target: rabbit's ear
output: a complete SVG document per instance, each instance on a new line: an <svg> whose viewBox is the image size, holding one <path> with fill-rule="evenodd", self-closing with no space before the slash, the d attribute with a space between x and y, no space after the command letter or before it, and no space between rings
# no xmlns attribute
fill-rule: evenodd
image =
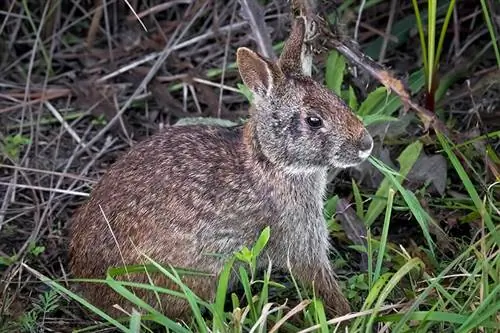
<svg viewBox="0 0 500 333"><path fill-rule="evenodd" d="M305 36L306 23L304 17L296 17L294 21L292 30L289 37L285 43L283 50L279 59L279 65L282 70L284 74L303 74L302 65L302 57L304 40Z"/></svg>
<svg viewBox="0 0 500 333"><path fill-rule="evenodd" d="M236 57L241 78L247 87L254 93L262 97L269 96L273 89L283 78L283 74L280 68L275 64L249 49L245 47L238 48Z"/></svg>

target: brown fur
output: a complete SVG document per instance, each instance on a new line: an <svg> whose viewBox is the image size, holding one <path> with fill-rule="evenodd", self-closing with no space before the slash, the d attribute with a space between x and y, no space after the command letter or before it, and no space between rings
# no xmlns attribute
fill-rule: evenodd
<svg viewBox="0 0 500 333"><path fill-rule="evenodd" d="M372 140L362 124L339 97L301 73L300 58L304 23L298 18L279 63L274 63L245 48L238 49L237 61L243 81L253 91L255 98L250 120L243 126L224 128L203 125L170 127L135 146L114 164L95 187L88 201L75 215L71 225L70 258L71 271L75 277L103 278L108 267L145 262L142 252L162 264L211 272L212 277L191 277L184 280L196 294L207 300L213 300L217 277L225 261L209 253L230 255L244 246L252 246L262 229L271 226L271 237L259 265L266 267L268 257L275 268L286 269L289 260L294 277L307 284L314 283L315 290L324 301L331 316L347 313L350 308L338 285L328 257L329 246L327 230L322 211L327 169L331 167L348 167L362 162L371 151ZM100 308L116 314L111 305L118 304L130 311L130 305L110 288L94 284L81 284L80 288L84 295ZM182 300L161 294L160 303L152 293L136 290L137 295L173 319L189 317L189 305ZM173 289L173 283L160 274L150 274L155 285ZM311 128L306 120L310 115L323 119L322 128ZM130 280L148 282L146 275L133 274Z"/></svg>

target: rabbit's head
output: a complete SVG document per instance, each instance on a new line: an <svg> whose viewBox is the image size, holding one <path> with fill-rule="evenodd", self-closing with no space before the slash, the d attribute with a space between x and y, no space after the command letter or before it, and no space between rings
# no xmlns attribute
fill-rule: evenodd
<svg viewBox="0 0 500 333"><path fill-rule="evenodd" d="M294 23L293 30L285 45L279 60L274 62L244 47L237 49L237 61L240 74L244 83L253 93L254 99L251 114L253 140L259 145L259 150L272 162L283 166L288 170L301 172L329 167L347 168L361 163L370 155L373 145L373 140L361 122L341 98L303 73L301 61L305 30L305 22L303 18L297 18Z"/></svg>

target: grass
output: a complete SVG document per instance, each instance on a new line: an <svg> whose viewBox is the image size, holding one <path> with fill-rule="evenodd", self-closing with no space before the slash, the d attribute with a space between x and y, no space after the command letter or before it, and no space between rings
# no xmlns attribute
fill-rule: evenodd
<svg viewBox="0 0 500 333"><path fill-rule="evenodd" d="M500 319L500 240L498 127L480 119L498 104L498 83L489 81L482 95L475 95L468 82L480 81L487 71L500 68L497 27L493 24L494 11L482 0L468 14L462 1L403 2L399 13L388 12L383 1L367 1L361 6L351 0L328 12L331 20L341 17L359 29L359 45L370 56L385 54L384 59L403 59L411 64L397 70L407 73L408 90L447 125L453 137L436 131L424 131L414 117L405 123L401 100L385 87L352 73L349 61L331 49L314 73L332 90L340 95L378 138L378 147L359 177L338 177L335 194L330 192L325 204L325 215L337 252L332 254L344 290L353 308L353 313L339 318L327 318L321 301L305 291L293 279L283 280L271 275L271 266L264 272L256 272L256 262L273 231L266 229L255 244L238 252L227 262L218 282L215 300L207 303L180 281L183 274L195 274L178 268L164 267L148 258L147 272L158 271L177 283L180 292L149 284L138 284L119 280L122 274L144 270L144 266L110 267L103 280L69 280L64 278L64 262L50 263L55 258L60 261L60 235L76 194L85 195L91 182L99 177L116 150L123 150L131 141L114 139L106 142L104 127L111 119L105 108L129 105L132 112L123 115L135 133L148 134L149 118L159 124L172 116L158 111L158 93L136 94L138 76L134 73L152 64L141 61L145 55L162 53L153 48L133 49L121 55L117 35L107 21L101 28L102 36L93 46L105 54L115 51L113 62L103 56L101 65L89 68L102 77L114 75L96 88L100 93L112 88L121 93L108 96L112 103L99 106L91 87L81 93L60 90L67 77L84 75L84 70L73 63L88 27L97 8L87 9L77 1L59 27L61 38L46 37L54 12L68 10L60 5L38 7L34 1L25 0L2 10L0 53L0 123L0 162L10 167L0 169L0 232L0 264L4 294L0 299L1 332L38 332L61 321L69 326L68 313L82 321L73 326L75 332L92 332L111 327L122 332L151 332L155 328L171 332L341 332L345 327L350 332L496 332ZM183 33L193 50L177 46L186 40L177 40L175 58L159 71L161 90L170 94L169 104L178 101L182 108L195 110L198 101L219 100L227 108L220 117L241 120L227 111L246 106L251 96L235 74L234 56L222 60L225 46L204 35L209 29L202 20L179 20L183 11L177 7L165 14L162 23L176 20L176 26L187 25ZM71 290L71 283L80 281L106 284L142 310L115 319ZM130 292L132 286L187 299L195 316L189 323L176 323ZM352 222L361 232L362 242L352 241L337 206L340 199L352 200ZM442 156L446 172L414 170L421 158ZM236 20L222 8L214 7L198 13L209 23L215 14L226 27ZM204 89L206 81L229 88L215 97ZM76 303L101 320L90 324L75 308ZM188 63L195 81L185 80L186 68L173 66L179 58ZM41 91L60 91L57 97L36 103ZM238 277L238 291L227 292L231 273ZM286 284L291 285L296 304L286 301ZM232 44L247 44L236 27ZM135 64L124 79L115 69ZM443 193L432 189L436 178L445 183ZM468 93L458 102L450 99L464 88ZM120 17L117 7L107 7L109 16ZM392 28L384 26L390 14L396 16ZM281 51L282 41L275 37L274 50ZM47 109L47 102L53 103L56 116ZM152 38L161 39L161 34L151 29ZM216 116L219 105L208 105ZM212 54L203 53L203 46L210 46ZM455 36L457 26L467 32ZM360 258L366 258L367 267L360 266ZM266 22L279 26L272 16ZM145 20L152 28L159 22ZM76 141L87 143L91 146L83 148ZM33 276L42 283L32 283ZM354 22L348 19L354 11Z"/></svg>

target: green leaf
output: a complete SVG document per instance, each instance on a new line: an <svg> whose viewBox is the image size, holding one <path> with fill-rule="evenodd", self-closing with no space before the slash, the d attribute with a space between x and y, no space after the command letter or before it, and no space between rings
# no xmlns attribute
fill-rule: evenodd
<svg viewBox="0 0 500 333"><path fill-rule="evenodd" d="M383 122L387 122L396 121L400 119L393 117L380 114L374 114L372 115L368 115L364 117L363 118L363 122L365 126L368 126L376 123Z"/></svg>
<svg viewBox="0 0 500 333"><path fill-rule="evenodd" d="M359 188L356 183L354 179L352 179L352 187L355 200L356 208L356 214L360 219L364 219L364 215L363 202Z"/></svg>
<svg viewBox="0 0 500 333"><path fill-rule="evenodd" d="M383 86L380 86L370 93L362 103L359 108L357 114L364 118L368 115L376 112L378 104L388 97L387 89Z"/></svg>
<svg viewBox="0 0 500 333"><path fill-rule="evenodd" d="M344 72L346 65L344 57L336 50L332 50L329 54L327 59L326 66L326 74L325 78L327 87L340 96L341 92L341 87L344 77Z"/></svg>
<svg viewBox="0 0 500 333"><path fill-rule="evenodd" d="M0 265L9 266L15 262L15 257L0 256Z"/></svg>
<svg viewBox="0 0 500 333"><path fill-rule="evenodd" d="M252 103L253 99L253 94L251 90L245 85L241 83L237 83L238 91L239 89L240 93L244 95L247 99L249 103Z"/></svg>
<svg viewBox="0 0 500 333"><path fill-rule="evenodd" d="M260 235L252 249L252 254L255 258L259 256L261 252L267 244L270 237L270 227L266 226L262 231Z"/></svg>
<svg viewBox="0 0 500 333"><path fill-rule="evenodd" d="M357 98L357 97L352 86L349 86L348 95L348 104L351 109L355 111L357 111L359 104Z"/></svg>
<svg viewBox="0 0 500 333"><path fill-rule="evenodd" d="M371 226L371 225L383 211L387 202L387 198L391 184L390 180L386 175L375 194L375 196L370 203L365 218L365 222L367 226ZM415 142L406 147L397 159L401 165L396 180L401 183L413 166L418 158L422 149L423 144L419 141L415 141Z"/></svg>

